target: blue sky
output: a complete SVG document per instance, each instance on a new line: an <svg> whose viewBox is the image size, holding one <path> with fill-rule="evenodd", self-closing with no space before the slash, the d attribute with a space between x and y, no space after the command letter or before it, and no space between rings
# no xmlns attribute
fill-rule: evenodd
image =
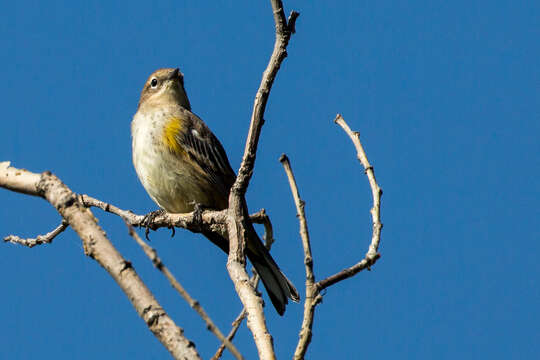
<svg viewBox="0 0 540 360"><path fill-rule="evenodd" d="M254 175L247 197L252 212L264 207L273 220L277 241L272 252L280 265L303 295L304 269L294 205L278 156L285 152L290 157L306 207L318 280L358 261L366 251L370 236L370 191L349 139L332 121L339 111L361 138L383 191L381 258L373 270L328 289L317 313L309 359L349 358L472 359L534 358L540 351L539 229L540 161L539 27L540 3L532 1L370 1L316 2L286 1L286 9L300 11L296 32L269 100ZM130 120L136 109L140 90L149 73L160 67L181 67L194 112L203 118L221 140L235 169L239 166L256 89L273 46L274 28L269 2L184 2L180 1L132 2L2 1L0 28L3 120L0 135L0 160L37 172L50 169L76 192L85 193L141 214L157 209L139 183L131 163ZM1 244L0 257L3 293L0 299L0 347L2 355L17 359L167 358L167 354L105 271L84 255L80 241L70 229L49 245L31 249ZM241 307L225 268L226 257L204 238L179 229L172 240L167 229L151 234L152 244L172 271L226 333ZM93 210L115 245L132 263L166 309L206 358L213 354L219 343L154 268L129 236L120 218ZM1 190L0 235L34 236L50 230L61 221L53 208L44 201ZM269 307L266 314L279 359L290 357L297 340L303 307L292 304L282 319ZM257 352L244 325L235 342L249 359Z"/></svg>

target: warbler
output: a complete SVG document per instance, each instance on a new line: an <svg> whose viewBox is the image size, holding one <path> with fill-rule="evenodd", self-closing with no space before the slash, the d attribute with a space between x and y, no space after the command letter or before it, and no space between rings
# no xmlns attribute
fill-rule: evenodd
<svg viewBox="0 0 540 360"><path fill-rule="evenodd" d="M169 213L184 213L193 211L196 206L219 210L227 208L230 189L236 177L223 147L217 138L200 118L191 112L191 107L184 86L183 74L177 69L164 68L153 72L145 83L141 93L137 111L131 124L133 163L141 183L154 202L162 209ZM279 314L283 315L288 299L299 302L299 295L294 286L281 271L260 239L250 222L245 253L261 278L273 305ZM205 236L228 254L229 248L229 240L209 231Z"/></svg>

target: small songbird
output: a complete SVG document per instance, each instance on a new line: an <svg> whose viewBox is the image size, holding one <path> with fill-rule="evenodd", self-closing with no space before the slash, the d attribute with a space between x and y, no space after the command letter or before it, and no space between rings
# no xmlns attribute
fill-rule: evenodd
<svg viewBox="0 0 540 360"><path fill-rule="evenodd" d="M159 69L149 76L142 90L137 110L131 125L133 161L138 177L149 195L160 208L170 213L184 213L193 211L196 206L219 210L227 208L230 189L236 177L221 143L201 119L191 112L191 107L184 86L183 76L178 69ZM246 251L247 256L260 276L274 306L279 314L283 315L288 299L299 302L299 295L294 286L281 271L259 238L252 225L249 223ZM229 248L228 239L214 233L203 233L207 238L228 254Z"/></svg>

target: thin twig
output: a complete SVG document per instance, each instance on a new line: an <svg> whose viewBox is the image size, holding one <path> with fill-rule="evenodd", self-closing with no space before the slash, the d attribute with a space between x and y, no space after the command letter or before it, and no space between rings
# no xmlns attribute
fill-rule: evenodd
<svg viewBox="0 0 540 360"><path fill-rule="evenodd" d="M197 300L193 299L170 271L164 264L158 255L156 250L143 241L131 225L126 220L125 223L128 228L129 234L140 246L144 252L158 270L163 273L173 287L192 308L196 311L206 324L207 329L213 333L229 350L233 354L236 359L241 360L243 357L235 346L228 340L214 323Z"/></svg>
<svg viewBox="0 0 540 360"><path fill-rule="evenodd" d="M87 207L96 207L106 212L119 216L126 222L135 227L143 227L147 226L154 230L161 228L179 227L198 233L203 229L217 232L221 234L226 234L226 218L227 210L218 211L212 210L204 210L199 220L195 212L180 214L163 213L152 218L150 222L146 222L147 215L138 215L129 210L123 210L114 205L84 194L79 194L78 197L80 202ZM271 221L263 208L257 212L250 215L252 223L263 224L265 228L265 237L269 239L273 243L273 233Z"/></svg>
<svg viewBox="0 0 540 360"><path fill-rule="evenodd" d="M228 341L232 341L236 333L242 322L245 318L247 314L244 307L235 320L231 323L231 329L227 337ZM225 348L224 342L222 343L214 355L210 360L218 360L222 355ZM259 283L260 278L258 274L254 274L250 280L256 290Z"/></svg>
<svg viewBox="0 0 540 360"><path fill-rule="evenodd" d="M16 243L31 248L37 245L47 244L52 242L55 237L61 233L68 227L68 223L64 220L62 220L61 224L54 229L50 232L43 235L39 235L34 238L21 238L15 235L9 235L4 238L4 242Z"/></svg>
<svg viewBox="0 0 540 360"><path fill-rule="evenodd" d="M328 277L324 279L319 281L316 285L320 291L336 283L349 278L355 275L359 272L367 268L369 270L374 263L380 258L380 254L378 253L371 258L365 257L359 262L352 266L344 269L335 274Z"/></svg>
<svg viewBox="0 0 540 360"><path fill-rule="evenodd" d="M152 217L151 221L147 222L147 215L138 215L128 210L123 210L113 205L83 194L78 196L81 203L88 207L97 207L105 211L119 216L133 226L138 227L148 227L153 230L164 227L177 227L186 229L196 233L204 231L214 231L222 234L226 234L226 210L219 211L211 210L205 210L199 218L195 212L180 214L172 214L164 212L158 216Z"/></svg>
<svg viewBox="0 0 540 360"><path fill-rule="evenodd" d="M297 214L300 224L300 232L302 239L304 250L304 259L306 270L306 298L304 308L304 316L298 342L293 359L298 360L304 359L306 353L311 340L315 309L322 299L320 291L338 282L351 277L374 264L379 259L380 255L377 251L379 246L382 226L380 219L380 203L382 192L376 181L373 168L369 162L360 141L358 132L352 132L342 117L338 115L335 120L347 133L351 138L357 150L357 156L363 166L368 177L373 197L373 206L371 210L373 229L372 239L367 252L361 261L354 265L318 282L314 282L315 280L309 237L304 209L305 203L301 200L291 167L288 158L283 154L280 159L286 172L297 209Z"/></svg>
<svg viewBox="0 0 540 360"><path fill-rule="evenodd" d="M315 277L313 270L313 261L310 242L309 233L307 225L307 221L305 215L305 202L300 197L295 178L288 157L284 154L282 154L279 159L283 166L286 173L297 210L297 215L300 225L300 233L304 250L304 259L306 275L306 285L313 285Z"/></svg>
<svg viewBox="0 0 540 360"><path fill-rule="evenodd" d="M253 172L259 138L264 120L263 118L269 94L273 83L281 64L287 55L286 49L298 14L291 14L289 25L284 13L282 2L278 0L271 0L274 17L276 34L275 38L274 49L262 78L259 88L256 95L243 157L236 180L231 189L229 200L227 228L228 230L230 247L227 268L236 290L247 312L247 325L253 335L260 359L275 359L272 337L268 331L263 311L262 300L250 283L245 267L245 258L244 254L248 229L251 224L247 223L248 214L244 196Z"/></svg>
<svg viewBox="0 0 540 360"><path fill-rule="evenodd" d="M341 115L339 113L333 122L339 124L351 139L357 151L357 157L364 169L369 181L370 187L372 192L373 206L370 211L372 218L373 229L372 232L372 239L367 252L362 260L356 264L322 280L317 283L318 288L321 290L338 282L353 276L364 269L369 268L381 257L378 251L380 241L381 231L383 226L380 217L380 209L382 190L378 185L375 176L373 167L369 162L366 154L360 141L359 132L352 131Z"/></svg>
<svg viewBox="0 0 540 360"><path fill-rule="evenodd" d="M278 0L270 0L274 16L276 34L273 52L266 69L263 74L260 85L255 97L254 105L249 130L242 161L237 178L234 184L231 193L237 192L243 195L246 190L252 175L254 166L259 138L264 121L264 114L271 89L281 64L287 56L286 48L293 32L295 32L295 23L299 15L297 11L292 11L289 17L289 23L285 17L282 1Z"/></svg>
<svg viewBox="0 0 540 360"><path fill-rule="evenodd" d="M265 209L262 209L258 212L250 215L250 219L253 223L264 224L265 232L263 237L265 241L265 245L268 250L270 250L272 245L275 240L273 236L273 227L269 217L266 213Z"/></svg>
<svg viewBox="0 0 540 360"><path fill-rule="evenodd" d="M298 343L294 354L293 359L297 360L304 359L308 347L311 341L312 335L312 327L315 309L316 305L321 302L322 298L315 284L315 277L313 269L313 259L311 249L309 234L305 212L305 202L301 199L293 172L288 157L283 153L279 159L282 164L286 173L297 210L297 216L299 220L302 243L304 251L304 260L306 276L306 293L304 307L304 314Z"/></svg>
<svg viewBox="0 0 540 360"><path fill-rule="evenodd" d="M246 311L244 307L237 317L232 323L231 325L232 325L231 329L228 335L227 336L227 340L232 341L234 337L242 322L246 316ZM222 343L214 355L211 359L212 360L218 360L222 355L225 348L225 347L224 343Z"/></svg>

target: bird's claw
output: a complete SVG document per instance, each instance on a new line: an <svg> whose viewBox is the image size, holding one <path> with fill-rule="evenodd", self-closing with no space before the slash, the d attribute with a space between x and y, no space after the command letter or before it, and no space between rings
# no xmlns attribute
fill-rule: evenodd
<svg viewBox="0 0 540 360"><path fill-rule="evenodd" d="M145 215L141 223L141 227L145 227L145 238L149 241L150 241L149 236L149 231L150 229L155 230L155 229L152 224L154 219L159 216L165 213L166 212L162 209L158 209L160 210L153 211Z"/></svg>
<svg viewBox="0 0 540 360"><path fill-rule="evenodd" d="M194 206L193 217L194 215L194 220L198 225L202 224L202 214L205 209L204 205L203 205L199 203L195 203Z"/></svg>

